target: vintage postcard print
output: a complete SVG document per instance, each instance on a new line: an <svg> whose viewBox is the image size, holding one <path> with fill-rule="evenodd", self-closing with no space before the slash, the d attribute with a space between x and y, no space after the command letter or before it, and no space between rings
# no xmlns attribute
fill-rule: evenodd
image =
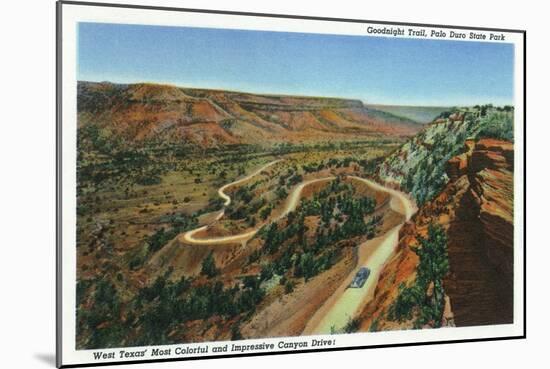
<svg viewBox="0 0 550 369"><path fill-rule="evenodd" d="M294 17L61 2L58 7L58 366L67 366L325 350L360 347L524 337L524 134L524 31Z"/></svg>

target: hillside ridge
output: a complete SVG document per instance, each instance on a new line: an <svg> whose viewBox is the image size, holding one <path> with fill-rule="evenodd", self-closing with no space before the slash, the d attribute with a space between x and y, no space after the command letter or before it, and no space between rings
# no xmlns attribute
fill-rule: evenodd
<svg viewBox="0 0 550 369"><path fill-rule="evenodd" d="M108 136L119 137L130 143L159 139L170 142L182 142L203 147L217 147L229 144L238 144L317 141L337 138L342 140L388 136L397 138L412 136L420 129L414 121L365 107L361 100L330 97L317 97L263 94L181 87L154 83L118 84L107 82L92 82L80 81L78 85L78 127L96 126Z"/></svg>

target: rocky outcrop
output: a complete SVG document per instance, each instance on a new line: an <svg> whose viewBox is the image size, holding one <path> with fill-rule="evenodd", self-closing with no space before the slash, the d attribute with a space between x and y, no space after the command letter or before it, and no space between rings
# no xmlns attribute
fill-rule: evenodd
<svg viewBox="0 0 550 369"><path fill-rule="evenodd" d="M455 218L448 229L449 241L448 247L451 272L445 282L446 290L452 300L456 325L474 325L508 323L513 322L513 143L488 139L484 139L477 142L469 158L467 174L469 188L462 198L457 209Z"/></svg>
<svg viewBox="0 0 550 369"><path fill-rule="evenodd" d="M462 154L456 156L450 159L447 164L446 172L448 176L450 181L455 181L462 176L467 174L468 168L468 162L476 142L472 140L467 140L465 143L465 147L466 151Z"/></svg>
<svg viewBox="0 0 550 369"><path fill-rule="evenodd" d="M399 285L412 283L416 276L417 256L409 247L416 244L416 235L425 235L429 223L439 223L447 229L450 272L443 284L447 295L445 324L450 320L458 326L512 323L513 317L513 143L491 139L483 139L476 142L467 139L463 153L449 160L446 169L450 181L440 194L421 208L413 219L401 230L398 250L381 275L376 290L374 298L361 313L362 330L412 329L412 321L399 323L387 320L387 311L399 293Z"/></svg>
<svg viewBox="0 0 550 369"><path fill-rule="evenodd" d="M422 131L384 159L377 169L376 173L380 181L398 185L400 189L408 193L421 205L432 200L444 189L447 184L465 174L466 166L470 151L478 138L497 137L509 139L513 139L513 112L504 112L498 108L491 108L482 115L479 107L453 109L449 112L442 113L444 116L425 126ZM484 147L480 147L478 155L493 155L489 161L498 160L499 155L504 161L514 153L496 144L494 140L485 140ZM500 165L495 161L494 165Z"/></svg>
<svg viewBox="0 0 550 369"><path fill-rule="evenodd" d="M480 218L485 238L485 244L488 256L493 265L501 272L511 277L513 270L513 169L514 162L513 147L512 143L486 139L479 141L471 160L475 175L471 178L472 184L480 198Z"/></svg>

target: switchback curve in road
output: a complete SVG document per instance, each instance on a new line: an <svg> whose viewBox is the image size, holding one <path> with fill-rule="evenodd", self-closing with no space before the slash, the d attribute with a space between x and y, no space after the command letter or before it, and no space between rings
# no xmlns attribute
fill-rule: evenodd
<svg viewBox="0 0 550 369"><path fill-rule="evenodd" d="M261 224L252 230L240 234L210 238L198 238L194 236L198 233L207 230L209 226L207 225L191 230L183 234L183 242L196 245L211 245L243 242L248 240L256 234L263 224ZM288 197L283 212L273 220L278 220L282 218L292 211L294 211L299 203L303 189L308 185L319 182L333 180L335 176L309 180L301 183L293 189L291 193ZM231 204L231 198L225 194L225 190L230 187L244 182L250 179L264 170L268 167L280 161L276 160L267 164L248 176L223 186L218 190L218 194L225 200L224 206ZM220 220L224 214L223 210L216 218L216 221Z"/></svg>
<svg viewBox="0 0 550 369"><path fill-rule="evenodd" d="M385 187L371 180L354 176L349 177L364 182L375 191L386 192L391 196L390 205L391 209L403 215L403 221L382 235L367 241L357 247L362 248L373 248L366 260L362 260L332 296L320 307L307 324L303 334L331 334L333 330L340 331L374 296L374 291L381 272L384 266L394 253L399 241L399 231L403 224L411 218L417 210L414 204L403 192ZM360 267L367 267L371 271L368 279L361 288L347 288Z"/></svg>

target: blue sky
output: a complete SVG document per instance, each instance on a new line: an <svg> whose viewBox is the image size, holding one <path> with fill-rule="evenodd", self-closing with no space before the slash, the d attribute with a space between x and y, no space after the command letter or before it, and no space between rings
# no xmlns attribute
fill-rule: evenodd
<svg viewBox="0 0 550 369"><path fill-rule="evenodd" d="M122 83L147 82L169 83L184 87L215 88L260 93L288 94L355 98L371 103L411 105L471 105L480 103L513 104L513 44L370 37L200 28L86 23L80 23L78 31L78 80L107 81Z"/></svg>

